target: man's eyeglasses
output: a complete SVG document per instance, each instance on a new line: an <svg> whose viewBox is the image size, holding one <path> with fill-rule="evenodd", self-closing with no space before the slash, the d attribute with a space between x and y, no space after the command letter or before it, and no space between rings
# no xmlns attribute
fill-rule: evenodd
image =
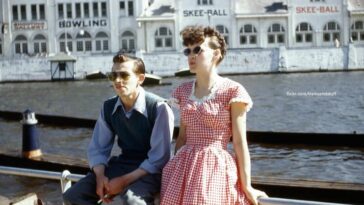
<svg viewBox="0 0 364 205"><path fill-rule="evenodd" d="M197 56L203 51L201 47L202 46L196 46L196 47L192 49L188 48L184 49L183 53L184 53L185 56L189 56L192 52L195 56Z"/></svg>
<svg viewBox="0 0 364 205"><path fill-rule="evenodd" d="M106 74L109 80L111 81L115 81L118 77L125 81L129 80L130 76L131 75L127 72L120 71L122 72L110 72Z"/></svg>

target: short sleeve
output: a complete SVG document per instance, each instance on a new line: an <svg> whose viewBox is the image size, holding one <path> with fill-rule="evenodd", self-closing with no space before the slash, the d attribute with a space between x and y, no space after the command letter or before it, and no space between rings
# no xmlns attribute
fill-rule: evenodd
<svg viewBox="0 0 364 205"><path fill-rule="evenodd" d="M247 112L252 108L253 104L252 100L250 96L246 90L242 85L238 84L236 84L232 90L231 99L229 103L230 104L234 102L242 102L247 104Z"/></svg>
<svg viewBox="0 0 364 205"><path fill-rule="evenodd" d="M168 104L172 107L179 109L180 99L179 90L178 88L173 91L170 99L168 99Z"/></svg>

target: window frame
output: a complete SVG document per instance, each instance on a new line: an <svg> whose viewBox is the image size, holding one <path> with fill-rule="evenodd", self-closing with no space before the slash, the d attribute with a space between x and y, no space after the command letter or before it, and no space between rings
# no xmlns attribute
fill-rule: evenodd
<svg viewBox="0 0 364 205"><path fill-rule="evenodd" d="M269 47L273 47L277 46L286 45L287 38L286 37L286 30L284 26L280 23L273 23L268 27L267 36L267 44ZM279 42L282 37L283 37L283 42ZM277 27L275 26L279 26L277 31ZM272 40L273 42L270 41Z"/></svg>
<svg viewBox="0 0 364 205"><path fill-rule="evenodd" d="M219 24L215 26L216 30L218 30L223 37L224 37L226 45L229 45L229 41L230 39L229 35L229 31L227 27L225 25ZM222 30L218 28L219 27L223 28L222 29Z"/></svg>
<svg viewBox="0 0 364 205"><path fill-rule="evenodd" d="M98 32L95 36L95 51L100 53L109 52L110 50L110 48L109 41L110 43L109 36L106 32L100 31L102 32ZM100 45L100 49L98 49L98 44ZM105 36L100 36L103 35ZM106 50L105 48L106 46Z"/></svg>
<svg viewBox="0 0 364 205"><path fill-rule="evenodd" d="M239 45L245 47L257 47L258 45L258 36L259 34L256 28L253 23L246 23L241 26L239 33ZM251 31L246 31L246 26L251 26ZM246 43L242 43L242 37L245 37L246 41ZM255 38L255 42L253 43L251 43L252 39L253 36Z"/></svg>
<svg viewBox="0 0 364 205"><path fill-rule="evenodd" d="M159 27L158 27L154 34L154 46L155 50L172 50L174 47L173 37L173 33L171 29L167 26L161 26ZM166 29L166 35L160 33L164 33L165 32L161 29ZM156 42L160 42L162 44L159 46L156 44L160 44ZM170 46L167 46L168 41L170 44Z"/></svg>
<svg viewBox="0 0 364 205"><path fill-rule="evenodd" d="M0 56L3 55L2 43L2 39L0 37Z"/></svg>
<svg viewBox="0 0 364 205"><path fill-rule="evenodd" d="M44 35L40 34L37 34L33 39L33 49L34 53L40 54L41 53L47 53L47 39ZM38 35L40 37L42 37L42 39L37 39ZM36 52L36 48L37 46L39 50L37 51ZM45 43L45 48L44 46ZM44 48L46 49L43 49Z"/></svg>
<svg viewBox="0 0 364 205"><path fill-rule="evenodd" d="M66 42L67 41L67 44L68 51L72 52L73 50L73 39L71 34L67 32L66 33L62 33L58 39L59 41L59 52L66 52L66 46L65 48ZM67 35L67 39L66 41L66 34Z"/></svg>
<svg viewBox="0 0 364 205"><path fill-rule="evenodd" d="M341 36L340 34L341 28L340 24L333 20L331 21L329 21L324 25L322 35L322 41L324 45L329 46L335 47L336 43L336 38L339 42L340 44L341 40ZM332 28L333 25L336 28ZM327 40L325 39L328 38Z"/></svg>
<svg viewBox="0 0 364 205"><path fill-rule="evenodd" d="M350 28L350 41L351 43L360 44L364 44L364 19L357 19L353 21ZM357 23L360 23L361 27L362 28L356 28L358 27ZM353 39L353 35L356 35L357 37L357 39Z"/></svg>
<svg viewBox="0 0 364 205"><path fill-rule="evenodd" d="M28 54L29 52L29 48L27 39L24 35L20 34L21 35L16 36L14 40L14 53L17 54ZM17 51L18 49L19 47L19 52ZM19 39L20 38L22 39Z"/></svg>
<svg viewBox="0 0 364 205"><path fill-rule="evenodd" d="M136 44L135 46L136 40L135 34L132 31L128 30L127 30L123 32L121 36L121 42L120 40L121 46L120 44L120 49L122 52L131 53L135 52ZM125 47L123 46L126 45Z"/></svg>
<svg viewBox="0 0 364 205"><path fill-rule="evenodd" d="M92 37L86 30L83 35L79 34L75 37L76 43L76 47L75 51L80 53L82 52L86 53L87 52L93 52L93 48L92 43L94 39ZM81 50L79 49L81 46Z"/></svg>
<svg viewBox="0 0 364 205"><path fill-rule="evenodd" d="M297 24L295 31L295 42L297 45L304 46L312 46L314 42L314 30L311 24L307 22L299 22L301 23ZM306 29L302 27L307 26L307 29ZM300 37L301 41L297 41ZM310 40L308 40L308 38L309 36Z"/></svg>

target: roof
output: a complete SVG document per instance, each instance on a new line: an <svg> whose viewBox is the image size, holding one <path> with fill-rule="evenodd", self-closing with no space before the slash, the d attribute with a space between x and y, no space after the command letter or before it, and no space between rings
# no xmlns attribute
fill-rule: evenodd
<svg viewBox="0 0 364 205"><path fill-rule="evenodd" d="M269 14L276 13L287 13L288 11L287 0L238 0L236 6L238 15L239 14L264 14L271 13Z"/></svg>
<svg viewBox="0 0 364 205"><path fill-rule="evenodd" d="M348 0L348 9L351 11L364 11L364 0Z"/></svg>
<svg viewBox="0 0 364 205"><path fill-rule="evenodd" d="M68 55L64 53L57 53L57 54L48 58L49 61L54 62L58 62L73 61L73 62L76 61L76 57L69 55Z"/></svg>
<svg viewBox="0 0 364 205"><path fill-rule="evenodd" d="M142 17L148 17L165 16L173 16L175 13L175 5L174 0L156 0L150 3L152 4L143 12Z"/></svg>

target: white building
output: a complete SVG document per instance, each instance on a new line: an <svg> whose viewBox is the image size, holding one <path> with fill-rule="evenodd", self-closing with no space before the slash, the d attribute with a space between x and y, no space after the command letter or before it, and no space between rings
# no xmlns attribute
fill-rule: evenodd
<svg viewBox="0 0 364 205"><path fill-rule="evenodd" d="M364 44L364 0L229 0L103 0L0 0L0 25L2 29L0 36L0 62L3 61L0 77L3 81L8 66L16 66L19 59L32 59L45 60L47 56L61 52L68 51L77 58L77 74L97 70L110 70L104 63L110 64L111 56L120 51L135 53L144 58L149 69L160 75L171 75L177 69L187 65L181 54L182 46L179 33L186 25L210 25L215 27L224 35L230 50L222 66L226 68L225 72L266 72L315 69L347 69L364 68L363 50ZM259 62L268 58L265 63ZM335 58L345 59L340 61Z"/></svg>

